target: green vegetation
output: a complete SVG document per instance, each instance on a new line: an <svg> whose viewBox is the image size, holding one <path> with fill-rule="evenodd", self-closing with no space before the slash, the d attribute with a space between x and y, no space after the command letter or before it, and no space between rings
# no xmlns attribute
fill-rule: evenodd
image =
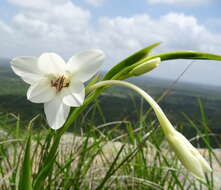
<svg viewBox="0 0 221 190"><path fill-rule="evenodd" d="M200 132L193 121L187 118L188 122L192 127L192 129L197 135L191 140L197 144L200 138L207 149L201 149L201 151L215 171L208 175L205 183L195 179L181 166L165 140L157 122L153 121L147 121L145 118L149 116L139 111L139 122L133 124L128 121L121 121L109 123L103 123L99 126L94 125L93 120L98 117L102 117L102 112L99 113L95 108L90 111L95 115L88 120L81 120L75 127L81 129L81 135L76 135L76 133L67 133L62 136L61 141L56 154L52 157L50 157L49 147L53 140L54 131L48 129L39 131L33 130L32 127L39 118L32 119L27 126L23 126L20 121L20 118L12 115L1 114L0 122L0 189L4 190L21 188L18 189L79 189L118 189L123 190L129 189L133 190L137 189L141 190L164 189L173 190L188 189L193 190L198 189L219 190L220 185L220 174L221 164L218 152L213 149L208 140L209 134L206 122L206 118L202 118L204 134ZM30 142L30 135L32 139Z"/></svg>

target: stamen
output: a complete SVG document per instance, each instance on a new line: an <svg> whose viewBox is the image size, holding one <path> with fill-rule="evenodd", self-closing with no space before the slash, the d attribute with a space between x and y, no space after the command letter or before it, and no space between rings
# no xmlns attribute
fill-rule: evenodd
<svg viewBox="0 0 221 190"><path fill-rule="evenodd" d="M67 79L63 76L60 77L54 80L51 80L51 86L56 88L56 92L60 92L63 88L69 87L70 82L69 81L68 79Z"/></svg>

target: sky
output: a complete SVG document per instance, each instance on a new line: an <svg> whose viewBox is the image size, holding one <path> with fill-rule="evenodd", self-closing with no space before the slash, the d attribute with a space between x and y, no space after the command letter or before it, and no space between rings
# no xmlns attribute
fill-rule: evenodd
<svg viewBox="0 0 221 190"><path fill-rule="evenodd" d="M163 42L153 53L177 50L193 50L221 54L221 13L220 9L221 5L221 0L0 0L0 57L8 58L12 58L16 56L38 56L44 52L54 52L59 54L67 60L76 53L82 51L89 49L98 48L104 51L106 55L106 59L102 70L108 69L118 62L136 51L158 41ZM221 62L211 61L203 61L177 60L176 61L164 62L156 69L147 74L151 76L171 79L175 80L184 70L190 63L191 65L184 75L181 80L191 82L215 85L221 85Z"/></svg>

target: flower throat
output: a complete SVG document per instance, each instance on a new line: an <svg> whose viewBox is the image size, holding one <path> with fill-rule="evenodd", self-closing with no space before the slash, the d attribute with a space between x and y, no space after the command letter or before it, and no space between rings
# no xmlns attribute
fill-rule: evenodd
<svg viewBox="0 0 221 190"><path fill-rule="evenodd" d="M51 86L56 88L56 92L58 93L59 92L64 88L69 87L70 81L66 78L63 76L60 77L54 80L51 80Z"/></svg>

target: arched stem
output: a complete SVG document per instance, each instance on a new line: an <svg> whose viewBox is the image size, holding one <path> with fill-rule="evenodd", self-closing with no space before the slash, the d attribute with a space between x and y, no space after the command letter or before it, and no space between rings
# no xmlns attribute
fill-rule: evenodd
<svg viewBox="0 0 221 190"><path fill-rule="evenodd" d="M160 107L152 97L147 93L143 90L137 86L128 82L124 81L114 80L105 80L107 81L102 81L95 84L89 87L87 90L89 92L101 87L115 85L124 86L129 88L135 91L143 97L150 105L153 109L163 130L166 136L169 134L170 134L174 133L175 129L174 128L164 113Z"/></svg>

